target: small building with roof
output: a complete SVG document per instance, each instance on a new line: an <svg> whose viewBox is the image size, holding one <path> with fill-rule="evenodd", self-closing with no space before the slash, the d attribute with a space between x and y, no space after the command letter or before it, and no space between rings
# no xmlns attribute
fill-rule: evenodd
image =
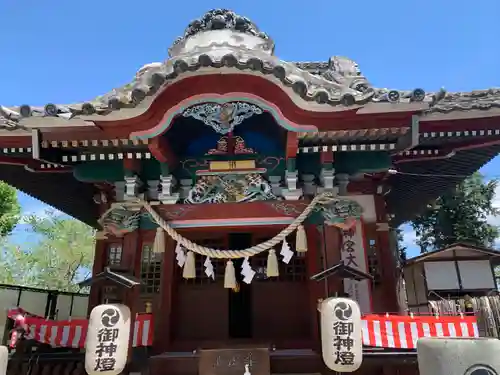
<svg viewBox="0 0 500 375"><path fill-rule="evenodd" d="M496 282L495 267L500 263L500 252L496 250L463 243L457 243L438 250L422 254L407 261L403 268L408 307L411 312L430 313L430 307L429 302L443 299L452 300L462 299L466 296L473 297L478 297L496 294L498 290L498 286Z"/></svg>

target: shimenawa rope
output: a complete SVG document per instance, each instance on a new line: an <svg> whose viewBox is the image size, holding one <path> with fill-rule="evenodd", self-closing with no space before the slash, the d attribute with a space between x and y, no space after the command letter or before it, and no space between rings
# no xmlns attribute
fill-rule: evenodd
<svg viewBox="0 0 500 375"><path fill-rule="evenodd" d="M334 194L328 192L317 195L297 218L288 226L271 239L259 244L243 250L223 250L211 248L199 245L182 236L169 225L153 208L148 202L141 200L140 203L162 229L174 240L188 250L198 254L212 258L227 259L233 259L253 256L270 249L283 241L286 237L297 229L306 219L314 208L318 205L324 205L329 203L336 199Z"/></svg>

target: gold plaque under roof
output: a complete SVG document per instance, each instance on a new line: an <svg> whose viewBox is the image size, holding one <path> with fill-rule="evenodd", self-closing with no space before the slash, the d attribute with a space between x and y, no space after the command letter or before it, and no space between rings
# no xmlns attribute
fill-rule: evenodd
<svg viewBox="0 0 500 375"><path fill-rule="evenodd" d="M212 172L214 170L220 171L239 170L256 169L255 160L239 160L237 161L210 161L209 168Z"/></svg>

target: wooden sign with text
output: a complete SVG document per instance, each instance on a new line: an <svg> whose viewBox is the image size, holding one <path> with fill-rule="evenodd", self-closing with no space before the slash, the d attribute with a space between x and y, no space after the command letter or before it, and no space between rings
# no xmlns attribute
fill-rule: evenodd
<svg viewBox="0 0 500 375"><path fill-rule="evenodd" d="M237 170L254 169L256 168L256 164L254 160L239 160L235 161L231 160L232 161L211 161L209 164L209 169L212 171L216 170L220 171Z"/></svg>
<svg viewBox="0 0 500 375"><path fill-rule="evenodd" d="M214 349L200 350L199 365L199 375L243 375L245 372L245 365L248 365L249 370L252 375L270 375L270 360L268 348L241 348L237 349Z"/></svg>

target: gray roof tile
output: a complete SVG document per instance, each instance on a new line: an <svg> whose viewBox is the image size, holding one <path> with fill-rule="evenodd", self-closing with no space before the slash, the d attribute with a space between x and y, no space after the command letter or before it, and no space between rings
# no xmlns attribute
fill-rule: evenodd
<svg viewBox="0 0 500 375"><path fill-rule="evenodd" d="M25 105L10 108L0 107L0 129L12 130L17 129L22 125L22 119L28 117L58 117L69 119L79 116L91 116L91 119L97 119L124 108L134 108L141 104L146 98L155 96L162 87L183 76L188 76L201 68L211 67L215 70L222 68L231 68L237 72L246 70L276 77L285 86L291 87L296 94L306 101L312 101L331 107L340 106L363 105L370 102L381 103L393 103L424 102L428 107L423 113L448 113L454 111L485 110L492 108L500 108L500 89L496 88L470 92L448 93L444 90L433 93L427 93L418 88L411 90L394 90L373 87L362 74L357 64L348 58L340 56L333 56L326 62L288 62L281 60L274 55L274 43L268 35L262 32L248 19L226 9L214 9L189 24L182 36L175 40L169 51L170 58L165 61L148 64L141 68L130 83L115 89L88 102L73 104L48 104L42 108Z"/></svg>

